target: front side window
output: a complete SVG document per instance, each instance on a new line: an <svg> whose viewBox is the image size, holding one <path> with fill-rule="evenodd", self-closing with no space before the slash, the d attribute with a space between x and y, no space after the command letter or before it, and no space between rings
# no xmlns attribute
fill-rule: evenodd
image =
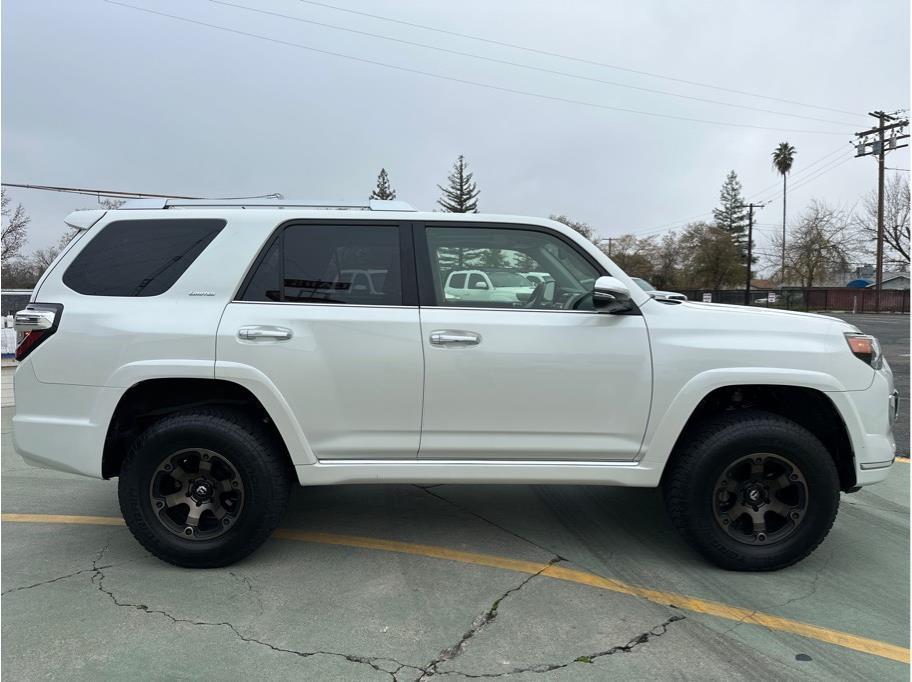
<svg viewBox="0 0 912 682"><path fill-rule="evenodd" d="M468 287L472 289L487 289L488 287L487 283L482 275L477 273L472 273L469 278Z"/></svg>
<svg viewBox="0 0 912 682"><path fill-rule="evenodd" d="M227 221L219 219L148 219L114 221L105 226L101 230L74 259L63 275L64 284L79 294L99 296L140 297L156 296L167 291L189 267L223 228Z"/></svg>
<svg viewBox="0 0 912 682"><path fill-rule="evenodd" d="M369 226L293 224L283 229L258 263L239 300L260 301L377 305L402 305L399 228L395 226Z"/></svg>
<svg viewBox="0 0 912 682"><path fill-rule="evenodd" d="M572 246L556 236L545 232L529 229L473 227L427 227L426 231L431 271L437 305L527 309L574 310L592 310L591 288L601 272ZM467 287L474 295L462 297L449 296L444 285L448 273L462 268L475 270L468 279ZM530 272L536 273L536 281L522 275ZM484 282L484 287L476 289L477 282Z"/></svg>

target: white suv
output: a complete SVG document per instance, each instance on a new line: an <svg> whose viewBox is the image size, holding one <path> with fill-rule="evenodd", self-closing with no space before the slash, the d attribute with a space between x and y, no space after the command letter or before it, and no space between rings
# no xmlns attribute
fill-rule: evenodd
<svg viewBox="0 0 912 682"><path fill-rule="evenodd" d="M194 567L228 565L254 550L281 521L293 480L305 486L344 483L529 483L596 484L663 488L671 520L694 547L721 567L744 570L780 569L805 557L823 540L835 519L840 493L885 479L894 459L893 423L899 402L877 340L838 320L815 315L652 299L594 245L557 221L519 217L416 212L397 201L318 208L308 202L143 201L116 210L76 212L66 222L81 231L43 276L27 309L16 314L17 328L27 333L18 350L14 436L17 449L32 464L97 477L118 477L121 512L138 541L163 560ZM464 302L445 296L444 276L466 262L496 263L505 269L550 273L523 301Z"/></svg>

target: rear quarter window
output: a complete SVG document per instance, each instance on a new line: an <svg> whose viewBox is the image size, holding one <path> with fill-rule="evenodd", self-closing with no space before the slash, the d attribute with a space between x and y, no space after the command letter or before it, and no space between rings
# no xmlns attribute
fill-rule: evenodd
<svg viewBox="0 0 912 682"><path fill-rule="evenodd" d="M219 219L160 219L156 220L124 220L111 222L83 248L64 273L63 281L66 286L80 294L102 296L143 297L159 295L167 291L173 285L225 226L226 221Z"/></svg>

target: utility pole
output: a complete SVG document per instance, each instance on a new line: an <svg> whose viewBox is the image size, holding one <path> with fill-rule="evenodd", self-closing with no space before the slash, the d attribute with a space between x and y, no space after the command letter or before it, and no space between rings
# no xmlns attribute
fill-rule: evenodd
<svg viewBox="0 0 912 682"><path fill-rule="evenodd" d="M875 311L880 313L881 295L883 276L884 207L884 177L886 152L908 146L908 144L896 144L900 141L909 138L909 134L904 134L904 128L909 125L909 119L900 119L893 115L886 114L882 110L868 113L878 120L878 127L857 133L856 158L864 156L876 155L878 159L878 187L875 290ZM876 139L869 138L876 135Z"/></svg>
<svg viewBox="0 0 912 682"><path fill-rule="evenodd" d="M608 246L607 253L608 257L610 258L612 254L612 243L614 239L610 237L608 238L607 239Z"/></svg>
<svg viewBox="0 0 912 682"><path fill-rule="evenodd" d="M759 204L749 203L746 207L748 208L748 230L747 253L745 297L745 305L748 306L751 304L751 286L752 246L753 214L754 208L763 208L765 204Z"/></svg>

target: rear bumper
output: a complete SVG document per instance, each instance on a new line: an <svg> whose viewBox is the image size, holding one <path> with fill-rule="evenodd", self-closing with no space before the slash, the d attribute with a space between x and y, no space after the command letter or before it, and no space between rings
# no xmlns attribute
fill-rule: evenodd
<svg viewBox="0 0 912 682"><path fill-rule="evenodd" d="M123 389L75 385L42 383L38 380L31 362L27 360L18 366L14 379L16 402L16 412L13 418L13 442L16 450L29 465L102 478L101 466L108 421L118 402Z"/></svg>

